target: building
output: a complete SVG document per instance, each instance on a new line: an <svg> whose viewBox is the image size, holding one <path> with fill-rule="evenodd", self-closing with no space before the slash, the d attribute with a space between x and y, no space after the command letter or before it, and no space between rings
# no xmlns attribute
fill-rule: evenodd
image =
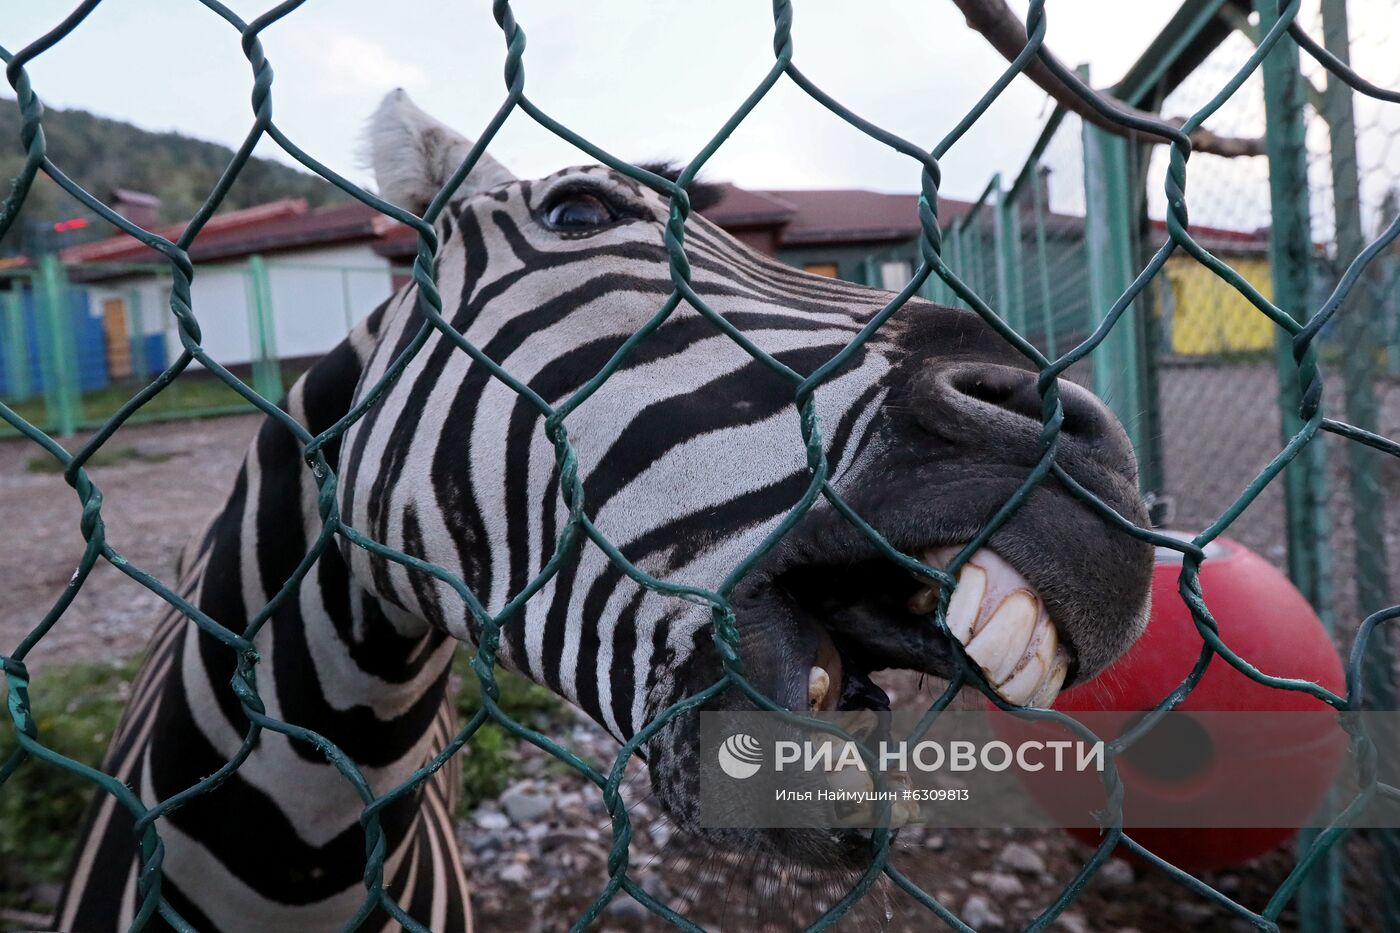
<svg viewBox="0 0 1400 933"><path fill-rule="evenodd" d="M418 245L413 230L357 202L312 209L301 199L284 199L213 216L196 237L189 253L195 265L191 300L202 331L201 345L213 360L242 374L250 370L260 391L280 393L279 365L289 363L293 370L330 349L404 281ZM720 198L703 214L752 248L808 271L896 291L908 284L920 260L917 195L856 190L754 190L724 184ZM136 239L124 234L63 249L59 257L67 271L82 390L157 373L183 350L170 307L172 282L168 260ZM1270 323L1227 285L1182 254L1171 259L1152 306L1162 319L1167 353L1189 357L1268 349L1275 338ZM1045 346L1048 338L1064 348L1091 330L1083 217L1051 213L1044 221L1044 251L1032 249L1030 224L1023 218L1019 301L1028 339ZM997 311L1007 305L1000 294L991 211L961 200L940 199L939 210L949 263ZM10 305L8 333L23 337L25 348L0 359L0 392L43 383L41 324L32 298ZM1267 233L1193 228L1202 242L1268 295ZM119 190L111 201L122 215L148 225L159 204L151 195ZM953 295L932 281L921 289L926 296L951 302ZM154 230L174 242L185 229L179 223Z"/></svg>
<svg viewBox="0 0 1400 933"><path fill-rule="evenodd" d="M752 247L808 271L895 291L909 282L919 261L918 196L857 190L751 190L725 184L721 199L704 215ZM1169 259L1153 304L1163 323L1164 351L1185 358L1271 349L1275 336L1273 324L1228 284L1183 252ZM1058 345L1080 340L1091 331L1083 216L1051 213L1044 220L1045 245L1043 266L1027 209L1020 218L1022 266L1018 275L1028 338L1044 346L1047 332L1059 335ZM998 311L1004 303L995 266L995 236L990 209L976 210L971 202L942 198L937 213L944 232L945 255L956 272ZM1267 231L1239 231L1194 225L1193 234L1204 247L1227 262L1266 297L1271 297ZM1165 222L1153 221L1151 238L1160 243L1166 236ZM960 241L949 234L957 224L965 228ZM1049 191L1042 187L1042 203L1049 203ZM950 299L927 287L928 296Z"/></svg>
<svg viewBox="0 0 1400 933"><path fill-rule="evenodd" d="M202 331L202 347L220 364L237 368L265 358L295 361L317 357L341 340L350 328L390 295L396 286L394 264L374 248L402 225L358 203L311 209L301 199L285 199L213 216L198 234L189 252L196 271L191 286L191 301ZM64 249L60 254L71 283L86 288L91 315L100 319L107 340L107 365L111 378L160 370L183 349L169 308L172 282L168 260L139 241L125 234ZM183 234L185 225L170 225L152 231L174 242Z"/></svg>

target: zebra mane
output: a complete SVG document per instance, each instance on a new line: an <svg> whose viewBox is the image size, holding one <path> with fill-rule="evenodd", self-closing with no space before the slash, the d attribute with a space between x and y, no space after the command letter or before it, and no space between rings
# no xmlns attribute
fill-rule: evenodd
<svg viewBox="0 0 1400 933"><path fill-rule="evenodd" d="M724 183L713 182L697 177L687 188L693 210L702 212L718 203L723 196ZM683 167L680 163L668 161L643 162L638 166L644 170L676 182Z"/></svg>

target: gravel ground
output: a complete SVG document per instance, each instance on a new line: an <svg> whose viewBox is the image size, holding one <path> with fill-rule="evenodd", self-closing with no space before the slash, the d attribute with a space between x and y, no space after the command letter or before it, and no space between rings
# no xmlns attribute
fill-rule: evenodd
<svg viewBox="0 0 1400 933"><path fill-rule="evenodd" d="M113 464L94 466L88 471L103 494L102 507L109 542L135 566L171 584L180 551L227 496L240 461L261 419L248 416L124 426L109 440L104 449L129 453ZM0 577L6 594L0 612L0 643L8 651L47 613L76 568L85 544L80 529L81 503L59 472L35 472L55 462L29 441L0 439L0 526L7 540L0 552ZM40 672L46 663L120 657L141 650L162 604L157 596L101 560L75 600L31 656L30 670ZM87 438L82 434L64 446L73 451Z"/></svg>
<svg viewBox="0 0 1400 933"><path fill-rule="evenodd" d="M460 830L482 929L563 930L606 884L611 828L598 791L536 748L520 745L518 779L495 804L480 806ZM247 416L123 428L108 445L129 455L90 471L103 492L109 539L133 564L169 581L180 549L224 497L258 418ZM1280 446L1271 367L1165 368L1163 430L1170 493L1176 498L1176 527L1200 527L1221 512ZM773 931L801 928L847 888L851 879L817 875L694 848L657 811L635 766L624 790L633 820L631 867L645 888L710 928ZM894 864L979 929L1020 929L1051 902L1088 852L1058 833L911 829L900 834ZM29 443L6 439L0 442L0 524L6 536L0 566L7 594L0 608L0 644L9 650L43 616L73 571L82 549L77 498L58 473L32 471L41 454ZM1058 920L1055 929L1096 931L1241 930L1250 928L1153 870L1114 862ZM49 664L124 656L140 649L159 606L156 597L104 562L30 659L37 675ZM1353 629L1350 518L1343 494L1344 457L1331 454L1334 600L1344 632ZM906 894L882 884L840 928L920 930L929 928L928 914ZM1259 910L1291 867L1291 855L1280 851L1234 872L1209 875L1206 880L1239 902ZM1274 487L1263 494L1228 534L1283 564L1281 498ZM1374 929L1367 840L1359 837L1348 843L1349 929ZM611 762L617 747L605 734L581 717L566 733L567 744L595 763ZM665 928L624 895L605 908L597 927L615 931ZM1400 433L1400 384L1383 390L1383 433ZM1400 501L1400 465L1378 458L1379 481L1392 502ZM1400 521L1391 520L1388 544L1393 585L1400 582ZM1340 400L1340 387L1328 386L1328 398Z"/></svg>

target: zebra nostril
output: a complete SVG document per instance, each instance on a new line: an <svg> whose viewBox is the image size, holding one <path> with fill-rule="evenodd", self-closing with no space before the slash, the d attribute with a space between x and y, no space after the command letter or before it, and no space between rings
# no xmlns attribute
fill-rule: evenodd
<svg viewBox="0 0 1400 933"><path fill-rule="evenodd" d="M979 364L963 362L942 366L930 366L916 383L916 410L919 422L933 433L947 435L950 424L959 425L976 435L1018 433L1036 430L1028 422L1042 422L1042 403L1036 372L1000 364ZM1058 385L1064 417L1061 433L1095 446L1116 436L1119 432L1105 406L1086 390L1061 378ZM1004 414L1017 416L1008 420Z"/></svg>
<svg viewBox="0 0 1400 933"><path fill-rule="evenodd" d="M1002 366L967 367L953 374L949 380L949 388L965 397L1040 421L1041 399L1036 388L1036 378L1034 374Z"/></svg>

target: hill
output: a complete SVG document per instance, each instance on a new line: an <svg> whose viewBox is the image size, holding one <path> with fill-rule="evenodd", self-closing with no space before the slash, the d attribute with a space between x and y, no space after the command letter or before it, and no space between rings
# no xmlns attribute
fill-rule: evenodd
<svg viewBox="0 0 1400 933"><path fill-rule="evenodd" d="M83 111L45 108L44 126L49 155L58 167L95 196L105 200L115 187L152 193L161 198L160 222L173 222L192 217L234 154L228 147L171 132L154 132ZM319 177L268 159L254 158L249 161L225 199L223 210L244 207L283 197L303 197L313 206L344 199L344 195ZM38 252L51 243L53 222L90 213L41 173L31 191L19 220L0 243L0 255ZM0 100L0 199L8 192L9 181L20 172L24 160L19 141L20 115L13 99ZM81 240L110 235L112 228L104 222L93 222L87 230L65 235L62 245L70 245Z"/></svg>

